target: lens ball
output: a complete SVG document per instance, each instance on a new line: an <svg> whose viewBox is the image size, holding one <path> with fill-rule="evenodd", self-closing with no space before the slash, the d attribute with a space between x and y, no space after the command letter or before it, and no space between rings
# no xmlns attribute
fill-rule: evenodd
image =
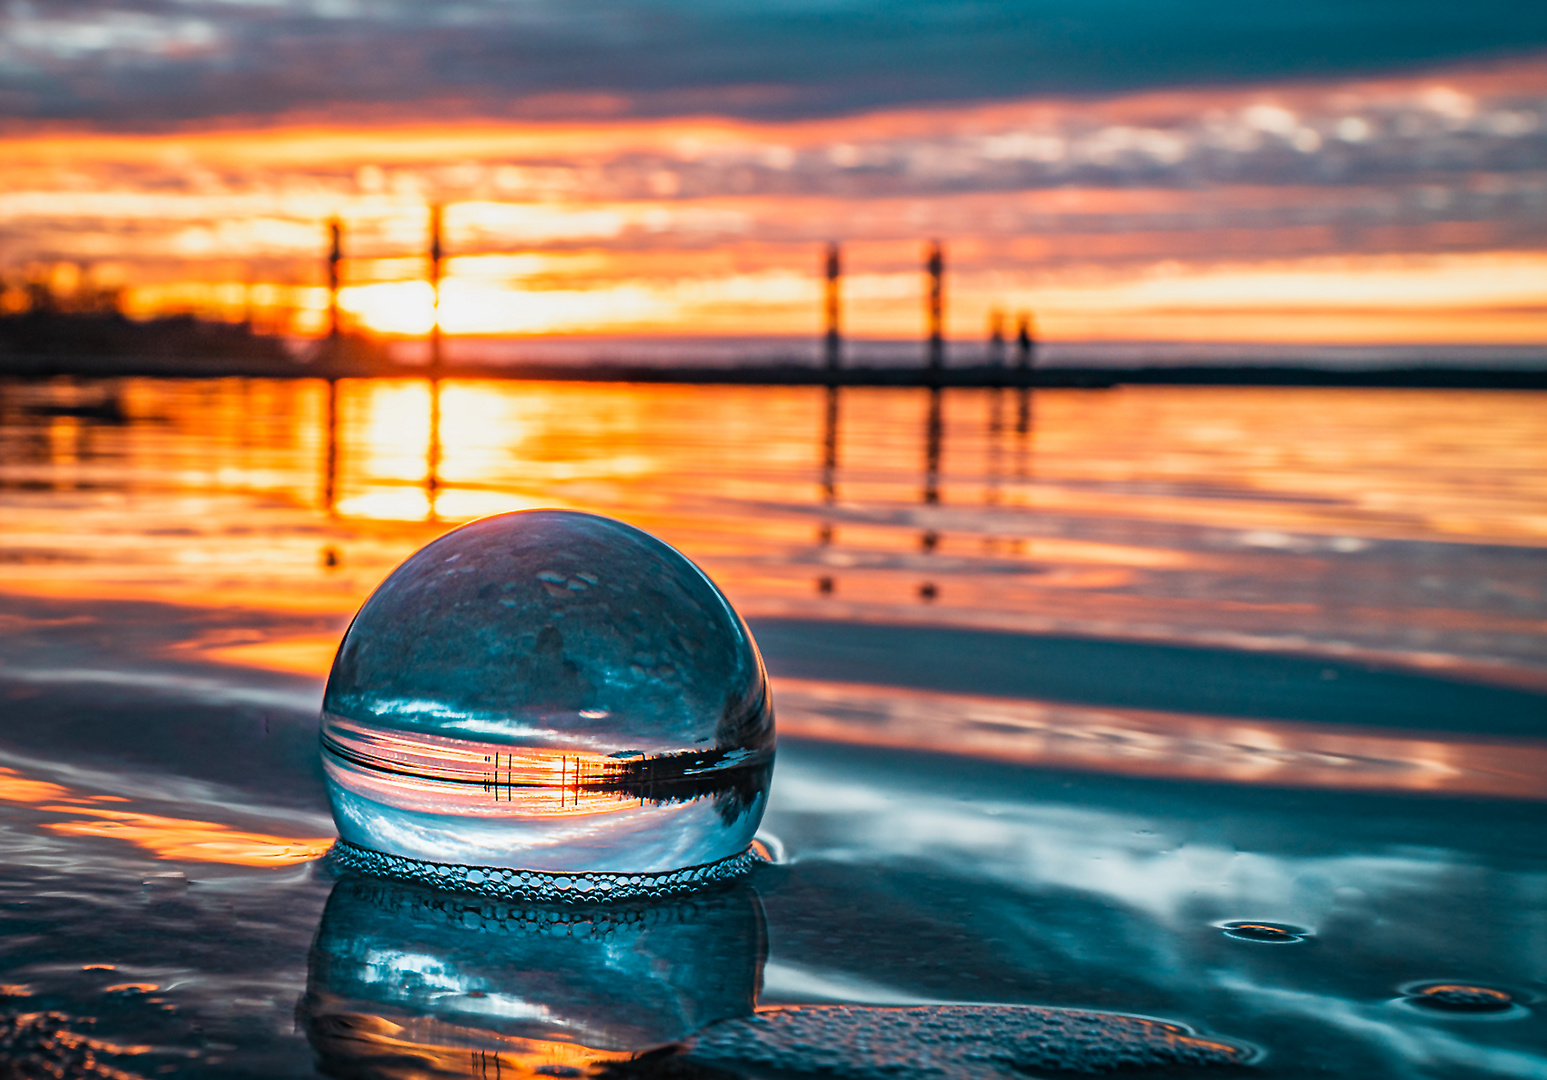
<svg viewBox="0 0 1547 1080"><path fill-rule="evenodd" d="M360 609L341 644L326 689L321 724L322 757L332 809L342 840L364 852L431 863L511 868L554 874L661 874L732 860L746 852L764 811L774 755L773 713L763 663L748 628L712 581L681 553L637 528L601 516L544 509L494 516L459 527L417 552L391 574Z"/></svg>

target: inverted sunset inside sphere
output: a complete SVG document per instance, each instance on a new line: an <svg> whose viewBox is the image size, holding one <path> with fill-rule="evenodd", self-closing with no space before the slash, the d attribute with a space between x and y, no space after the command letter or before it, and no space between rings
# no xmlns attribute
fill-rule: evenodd
<svg viewBox="0 0 1547 1080"><path fill-rule="evenodd" d="M327 684L321 723L322 756L331 806L342 839L354 848L407 860L563 874L659 874L731 860L747 850L764 811L774 755L774 716L762 661L745 623L706 575L676 550L635 527L592 514L543 510L507 514L472 522L432 542L398 567L363 605L343 640Z"/></svg>

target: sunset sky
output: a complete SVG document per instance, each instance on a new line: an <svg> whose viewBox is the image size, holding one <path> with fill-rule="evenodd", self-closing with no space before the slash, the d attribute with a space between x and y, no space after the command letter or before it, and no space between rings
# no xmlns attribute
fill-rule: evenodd
<svg viewBox="0 0 1547 1080"><path fill-rule="evenodd" d="M922 330L921 254L928 238L947 244L949 333L979 340L991 309L1031 309L1050 340L1547 344L1547 10L1499 3L1315 3L1273 12L1194 2L915 3L902 16L855 3L464 2L436 5L315 0L140 0L134 3L10 3L0 17L0 268L14 287L28 279L121 288L131 314L192 310L301 334L321 330L327 220L345 224L345 313L354 325L389 334L423 334L433 311L424 263L429 205L445 204L444 329L459 335L815 335L820 329L821 245L845 243L844 328L857 337L912 338Z"/></svg>

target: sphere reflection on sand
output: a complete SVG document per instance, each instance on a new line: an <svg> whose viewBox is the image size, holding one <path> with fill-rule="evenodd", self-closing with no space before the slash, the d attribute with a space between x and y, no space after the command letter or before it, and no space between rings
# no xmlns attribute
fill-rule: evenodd
<svg viewBox="0 0 1547 1080"><path fill-rule="evenodd" d="M480 1075L483 1070L557 1075L675 1041L717 1020L750 1014L755 1006L765 951L764 919L757 893L745 881L658 903L573 906L522 905L447 893L377 879L348 877L334 886L312 949L307 990L297 1012L326 1072L343 1076Z"/></svg>

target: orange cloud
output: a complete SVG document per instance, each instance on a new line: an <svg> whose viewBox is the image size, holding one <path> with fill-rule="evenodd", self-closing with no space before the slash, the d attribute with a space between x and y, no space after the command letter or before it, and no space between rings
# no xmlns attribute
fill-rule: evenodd
<svg viewBox="0 0 1547 1080"><path fill-rule="evenodd" d="M436 306L424 273L429 203L444 203L447 249L439 322L447 335L812 335L820 331L819 245L832 238L845 241L844 328L853 337L910 338L922 332L921 241L948 240L948 333L978 339L991 308L1033 308L1048 339L1523 344L1547 342L1547 238L1538 221L1539 171L1526 166L1547 87L1539 61L1384 79L1181 90L1088 101L1050 99L883 110L824 119L762 122L693 115L663 119L349 124L281 119L271 125L127 135L35 130L0 140L0 216L14 260L43 275L78 260L121 283L132 315L194 311L283 333L316 334L325 328L324 223L337 215L346 227L343 312L350 325L376 334L418 336L429 330Z"/></svg>

